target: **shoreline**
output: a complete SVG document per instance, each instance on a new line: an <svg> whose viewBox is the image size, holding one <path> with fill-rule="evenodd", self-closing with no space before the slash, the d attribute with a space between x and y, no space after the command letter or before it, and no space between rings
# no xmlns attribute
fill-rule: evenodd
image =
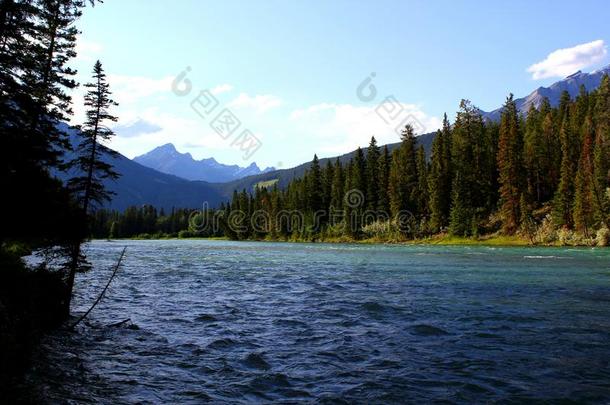
<svg viewBox="0 0 610 405"><path fill-rule="evenodd" d="M310 243L321 243L338 244L342 243L351 244L387 245L424 246L479 246L502 247L570 247L593 248L608 248L608 246L600 246L593 244L563 244L559 242L547 243L532 243L528 240L524 238L516 236L506 236L490 235L477 238L473 238L444 235L437 235L426 238L408 240L386 240L373 238L363 239L356 239L344 237L333 238L301 239L277 238L245 239L231 239L227 237L190 237L186 238L174 237L156 237L146 238L140 237L107 239L109 238L95 238L90 241L151 240L211 240L245 242L261 242Z"/></svg>

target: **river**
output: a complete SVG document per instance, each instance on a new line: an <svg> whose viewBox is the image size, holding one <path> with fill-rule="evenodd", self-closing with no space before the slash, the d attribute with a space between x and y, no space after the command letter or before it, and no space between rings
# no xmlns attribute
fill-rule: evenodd
<svg viewBox="0 0 610 405"><path fill-rule="evenodd" d="M505 401L572 401L607 403L610 399L610 249L514 248L241 242L193 240L164 240L160 241L93 241L86 248L95 270L78 276L74 312L86 311L108 279L113 264L125 245L128 249L121 269L103 301L74 332L57 331L43 340L21 389L27 400L44 402L151 403L252 402L355 402L380 403L445 401L463 403Z"/></svg>

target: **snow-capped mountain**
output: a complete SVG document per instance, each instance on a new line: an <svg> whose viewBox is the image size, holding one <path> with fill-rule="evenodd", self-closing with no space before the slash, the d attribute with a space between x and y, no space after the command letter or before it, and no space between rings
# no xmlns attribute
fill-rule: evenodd
<svg viewBox="0 0 610 405"><path fill-rule="evenodd" d="M138 163L166 174L171 174L189 180L199 180L209 182L226 182L235 180L252 175L255 175L274 170L273 166L262 170L254 162L246 167L241 167L237 165L226 165L218 162L213 158L204 159L198 160L194 159L190 153L182 153L178 152L172 142L158 147L145 154L135 157L133 160Z"/></svg>

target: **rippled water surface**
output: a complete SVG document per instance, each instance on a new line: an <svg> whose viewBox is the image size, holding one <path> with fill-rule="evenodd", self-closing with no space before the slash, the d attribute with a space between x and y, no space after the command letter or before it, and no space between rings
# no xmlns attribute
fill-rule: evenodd
<svg viewBox="0 0 610 405"><path fill-rule="evenodd" d="M571 399L577 401L610 402L610 250L596 249L448 247L266 243L173 240L161 241L92 242L87 249L96 270L78 277L77 311L85 311L102 288L123 246L128 246L124 263L105 299L74 333L59 332L46 338L27 377L26 390L35 398L50 401L185 403L216 402L409 402L422 401L479 402Z"/></svg>

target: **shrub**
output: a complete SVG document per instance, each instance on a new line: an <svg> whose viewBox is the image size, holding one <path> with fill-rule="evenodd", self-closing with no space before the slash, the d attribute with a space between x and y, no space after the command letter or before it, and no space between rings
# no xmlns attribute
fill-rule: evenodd
<svg viewBox="0 0 610 405"><path fill-rule="evenodd" d="M557 231L552 218L550 214L547 214L542 221L540 225L536 230L533 238L536 243L548 244L557 241L558 236Z"/></svg>
<svg viewBox="0 0 610 405"><path fill-rule="evenodd" d="M178 232L178 238L190 238L194 236L192 232L186 230L182 230Z"/></svg>
<svg viewBox="0 0 610 405"><path fill-rule="evenodd" d="M601 247L610 246L610 230L605 226L604 226L598 230L596 234L596 238L595 239L596 245Z"/></svg>
<svg viewBox="0 0 610 405"><path fill-rule="evenodd" d="M379 220L367 225L363 227L362 231L365 237L370 238L380 238L389 237L391 229L390 222L386 221L379 221Z"/></svg>

